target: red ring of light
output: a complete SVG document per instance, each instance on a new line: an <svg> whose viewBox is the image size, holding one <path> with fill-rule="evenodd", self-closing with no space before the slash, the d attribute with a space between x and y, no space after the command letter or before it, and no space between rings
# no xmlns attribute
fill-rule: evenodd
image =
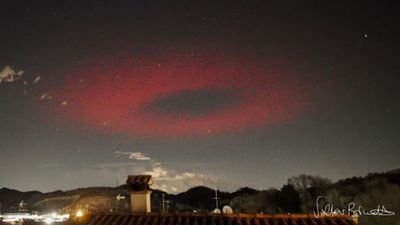
<svg viewBox="0 0 400 225"><path fill-rule="evenodd" d="M252 127L259 127L292 119L303 111L306 98L304 89L299 84L295 72L279 68L264 61L241 57L229 57L218 55L207 55L173 54L153 60L146 58L139 58L130 57L118 63L95 63L90 66L86 65L68 74L68 79L64 86L55 92L55 96L59 101L66 100L68 104L59 106L57 110L69 124L75 124L99 131L106 131L145 136L152 135L164 136L215 133L240 130ZM145 110L148 105L159 98L186 91L194 91L203 89L222 90L240 90L241 98L237 105L221 109L215 112L199 116L167 114Z"/></svg>

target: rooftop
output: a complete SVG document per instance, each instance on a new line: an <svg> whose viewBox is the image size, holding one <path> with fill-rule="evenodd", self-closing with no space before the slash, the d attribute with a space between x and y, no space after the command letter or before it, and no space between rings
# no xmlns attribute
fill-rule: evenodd
<svg viewBox="0 0 400 225"><path fill-rule="evenodd" d="M129 175L127 179L126 184L133 190L138 191L149 190L149 187L152 183L152 176L150 175Z"/></svg>
<svg viewBox="0 0 400 225"><path fill-rule="evenodd" d="M174 214L153 213L141 214L111 214L95 215L89 220L88 225L226 225L304 225L356 225L357 223L348 216L323 216L316 218L311 214L276 214L272 215L266 214L243 214L239 213L235 214L182 213Z"/></svg>

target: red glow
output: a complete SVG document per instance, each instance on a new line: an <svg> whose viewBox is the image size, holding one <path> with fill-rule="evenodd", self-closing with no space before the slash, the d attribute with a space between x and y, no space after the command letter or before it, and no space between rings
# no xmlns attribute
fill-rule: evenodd
<svg viewBox="0 0 400 225"><path fill-rule="evenodd" d="M240 130L253 127L258 127L290 120L298 116L304 109L304 103L308 100L303 86L298 84L298 77L292 72L277 68L270 64L253 60L247 60L243 57L223 57L219 55L193 56L189 54L176 54L154 59L128 57L120 63L94 63L90 66L84 66L68 74L68 79L63 87L55 91L54 97L60 101L67 101L68 105L58 105L56 110L50 110L61 114L67 124L74 124L98 131L147 136L149 135L168 136L216 133ZM242 99L238 104L232 107L227 107L215 112L199 116L172 114L163 114L146 110L146 106L158 98L185 91L201 90L202 89L227 89L240 90Z"/></svg>

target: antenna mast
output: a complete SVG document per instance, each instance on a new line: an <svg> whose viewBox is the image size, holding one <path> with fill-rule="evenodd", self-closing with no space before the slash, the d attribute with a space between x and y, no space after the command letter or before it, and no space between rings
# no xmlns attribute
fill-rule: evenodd
<svg viewBox="0 0 400 225"><path fill-rule="evenodd" d="M219 209L218 198L219 200L218 193L217 186L215 189L215 197L212 199L216 199L215 200L216 209Z"/></svg>

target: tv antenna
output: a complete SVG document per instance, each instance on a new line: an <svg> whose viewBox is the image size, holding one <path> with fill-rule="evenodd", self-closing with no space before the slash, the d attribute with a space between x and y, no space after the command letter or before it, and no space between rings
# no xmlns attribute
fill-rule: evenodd
<svg viewBox="0 0 400 225"><path fill-rule="evenodd" d="M214 209L213 213L221 213L221 209L220 211L218 201L220 198L218 196L218 190L216 186L215 191L215 197L212 198L215 199L215 204L216 208Z"/></svg>
<svg viewBox="0 0 400 225"><path fill-rule="evenodd" d="M24 206L27 205L22 199L21 202L19 204L19 212L22 213L20 212L25 211Z"/></svg>

